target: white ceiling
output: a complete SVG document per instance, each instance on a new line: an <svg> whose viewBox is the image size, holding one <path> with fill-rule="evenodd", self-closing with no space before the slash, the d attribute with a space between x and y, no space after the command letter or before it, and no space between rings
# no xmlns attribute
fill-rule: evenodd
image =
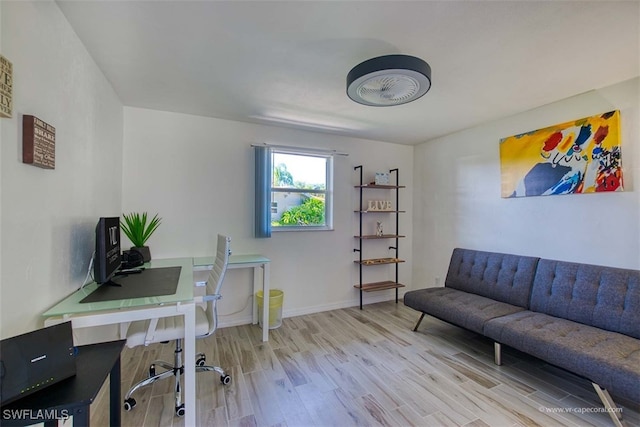
<svg viewBox="0 0 640 427"><path fill-rule="evenodd" d="M417 144L442 135L619 82L640 75L640 1L602 1L289 1L57 1L58 5L125 105L250 122L292 127L404 144ZM350 69L364 60L387 54L409 54L426 60L432 68L432 88L424 97L411 103L392 107L369 107L354 103L345 94L345 79Z"/></svg>

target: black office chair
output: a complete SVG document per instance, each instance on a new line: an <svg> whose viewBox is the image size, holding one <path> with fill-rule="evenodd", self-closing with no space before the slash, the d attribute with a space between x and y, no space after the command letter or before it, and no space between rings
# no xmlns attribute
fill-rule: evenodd
<svg viewBox="0 0 640 427"><path fill-rule="evenodd" d="M180 377L184 370L182 362L182 340L184 336L184 316L175 316L142 321L132 323L127 332L127 346L131 348L136 346L176 340L173 364L162 361L154 361L149 368L149 377L135 384L127 393L124 400L124 409L130 411L137 403L131 395L140 388L152 384L158 380L170 377L175 377L175 414L182 417L186 411L181 396ZM196 305L196 325L195 332L198 339L209 336L214 333L217 328L217 302L221 297L220 290L227 268L230 252L230 238L218 234L216 259L206 284L206 294L204 298L206 309ZM225 373L222 368L215 366L205 366L206 358L203 353L197 353L196 358L196 372L209 371L214 371L220 374L220 382L225 385L231 383L231 377ZM155 372L158 365L166 370L160 373Z"/></svg>

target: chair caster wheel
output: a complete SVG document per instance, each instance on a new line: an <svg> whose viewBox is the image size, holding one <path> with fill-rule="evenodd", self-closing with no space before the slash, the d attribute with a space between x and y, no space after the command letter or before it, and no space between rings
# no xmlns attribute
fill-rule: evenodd
<svg viewBox="0 0 640 427"><path fill-rule="evenodd" d="M149 378L154 377L156 374L155 364L151 364L149 368Z"/></svg>
<svg viewBox="0 0 640 427"><path fill-rule="evenodd" d="M135 407L136 406L136 402L134 398L129 398L124 401L124 409L125 411L129 411Z"/></svg>
<svg viewBox="0 0 640 427"><path fill-rule="evenodd" d="M231 377L228 375L224 375L220 377L220 379L222 384L227 385L231 383Z"/></svg>
<svg viewBox="0 0 640 427"><path fill-rule="evenodd" d="M202 356L203 357L198 358L195 363L196 366L205 366L206 361L206 357Z"/></svg>
<svg viewBox="0 0 640 427"><path fill-rule="evenodd" d="M174 409L177 416L182 417L185 415L185 408L184 403Z"/></svg>

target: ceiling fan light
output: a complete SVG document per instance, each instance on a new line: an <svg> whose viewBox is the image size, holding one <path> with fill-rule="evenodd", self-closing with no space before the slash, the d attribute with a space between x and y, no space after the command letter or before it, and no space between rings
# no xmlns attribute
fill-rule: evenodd
<svg viewBox="0 0 640 427"><path fill-rule="evenodd" d="M347 95L354 101L364 105L375 106L388 106L405 104L421 97L431 88L431 68L425 61L415 57L404 55L387 55L365 61L353 68L347 76Z"/></svg>

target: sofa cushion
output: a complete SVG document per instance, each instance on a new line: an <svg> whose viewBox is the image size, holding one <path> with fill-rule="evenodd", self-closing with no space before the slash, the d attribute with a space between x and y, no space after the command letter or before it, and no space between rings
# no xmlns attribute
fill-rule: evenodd
<svg viewBox="0 0 640 427"><path fill-rule="evenodd" d="M509 304L528 308L530 295L538 258L457 248L453 252L444 286L479 295Z"/></svg>
<svg viewBox="0 0 640 427"><path fill-rule="evenodd" d="M450 288L428 288L407 292L404 296L404 304L412 308L429 314L440 319L482 334L484 324L487 320L524 310L523 308L500 302L491 299Z"/></svg>
<svg viewBox="0 0 640 427"><path fill-rule="evenodd" d="M628 336L541 313L523 311L514 314L489 320L484 326L484 334L496 341L530 354L543 360L587 378L605 388L614 394L628 398L636 402L640 402L640 341Z"/></svg>
<svg viewBox="0 0 640 427"><path fill-rule="evenodd" d="M541 259L538 264L537 272L535 276L531 299L531 310L547 314L635 337L640 339L640 271Z"/></svg>

